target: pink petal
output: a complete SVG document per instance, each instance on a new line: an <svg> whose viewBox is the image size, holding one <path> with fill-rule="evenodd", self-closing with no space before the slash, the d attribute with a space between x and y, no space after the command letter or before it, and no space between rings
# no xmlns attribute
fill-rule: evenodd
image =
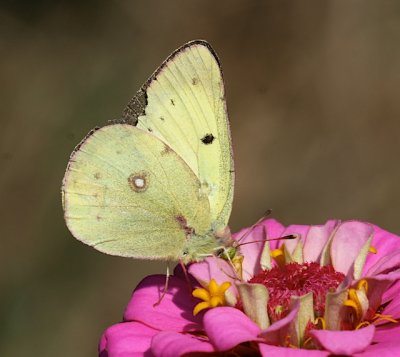
<svg viewBox="0 0 400 357"><path fill-rule="evenodd" d="M290 327L292 322L296 318L300 308L300 302L301 301L297 300L288 315L281 319L275 322L269 327L261 332L259 336L266 342L273 345L278 345L285 342L286 338L291 335Z"/></svg>
<svg viewBox="0 0 400 357"><path fill-rule="evenodd" d="M102 335L98 345L99 357L108 357L107 346L107 340L104 332Z"/></svg>
<svg viewBox="0 0 400 357"><path fill-rule="evenodd" d="M189 279L190 283L192 289L199 287L200 287L200 285L196 279L192 276L190 274L188 270L188 269L190 265L185 265L177 264L174 269L172 275L181 280L187 282L187 279Z"/></svg>
<svg viewBox="0 0 400 357"><path fill-rule="evenodd" d="M238 293L235 284L236 280L235 278L235 274L231 265L226 261L222 259L214 257L210 257L198 263L192 264L189 266L188 271L203 287L207 286L211 279L215 279L215 280L219 285L226 281L231 282L231 287L227 290L230 292L236 297Z"/></svg>
<svg viewBox="0 0 400 357"><path fill-rule="evenodd" d="M207 311L204 317L204 326L206 333L214 347L219 351L225 351L230 349L241 343L249 341L257 340L257 335L261 332L260 328L243 313L237 309L229 307L218 307Z"/></svg>
<svg viewBox="0 0 400 357"><path fill-rule="evenodd" d="M368 272L375 263L381 259L381 257L385 256L396 250L400 249L400 237L396 235L386 231L373 224L374 234L373 240L371 245L377 249L377 254L369 254L366 261L363 272ZM367 273L370 275L372 273Z"/></svg>
<svg viewBox="0 0 400 357"><path fill-rule="evenodd" d="M318 330L311 330L310 333L313 337L315 341L319 343L322 347L333 354L342 355L352 355L352 354L364 351L372 342L376 326L370 325L367 327L351 331L340 331Z"/></svg>
<svg viewBox="0 0 400 357"><path fill-rule="evenodd" d="M359 357L357 356L364 357L390 357L399 356L400 354L400 344L398 340L397 340L385 343L381 343L374 345L369 346L365 352L358 353L354 354L355 357Z"/></svg>
<svg viewBox="0 0 400 357"><path fill-rule="evenodd" d="M284 230L283 235L284 236L293 234L294 235L299 235L299 239L293 239L281 241L281 245L282 244L284 243L289 252L292 253L296 247L299 241L303 242L303 245L311 226L307 225L290 225Z"/></svg>
<svg viewBox="0 0 400 357"><path fill-rule="evenodd" d="M331 250L332 265L334 266L335 270L341 272L346 275L353 265L360 252L361 249L370 237L373 232L373 229L371 225L362 222L354 221L347 221L340 225L337 230L332 241Z"/></svg>
<svg viewBox="0 0 400 357"><path fill-rule="evenodd" d="M397 300L392 300L384 309L382 312L382 314L389 315L393 318L396 319L400 319L400 299L395 299ZM381 322L384 323L385 323L385 321Z"/></svg>
<svg viewBox="0 0 400 357"><path fill-rule="evenodd" d="M170 278L167 292L158 306L153 306L159 299L164 288L165 280L165 275L155 275L147 277L141 281L133 293L131 300L129 302L124 314L124 321L139 321L149 326L162 330L168 330L180 332L182 331L201 330L201 316L194 317L192 313L194 307L198 301L192 297L191 292L186 281L180 279L172 276Z"/></svg>
<svg viewBox="0 0 400 357"><path fill-rule="evenodd" d="M151 348L154 355L158 357L172 357L181 356L188 353L201 352L213 352L214 350L213 346L206 340L189 335L175 332L163 331L155 336L152 341Z"/></svg>
<svg viewBox="0 0 400 357"><path fill-rule="evenodd" d="M330 330L340 330L342 318L343 304L346 300L348 296L348 292L347 287L339 287L336 291L332 292L327 292L325 303L325 313L324 317L326 324L326 328Z"/></svg>
<svg viewBox="0 0 400 357"><path fill-rule="evenodd" d="M323 225L316 225L311 227L305 239L304 247L303 252L304 258L304 262L318 262L320 258L322 252L331 235L339 222L340 221L334 220L329 220Z"/></svg>
<svg viewBox="0 0 400 357"><path fill-rule="evenodd" d="M400 319L400 281L398 281L395 283L383 294L382 299L382 303L388 303L382 312L382 314L387 314L391 316L396 319Z"/></svg>
<svg viewBox="0 0 400 357"><path fill-rule="evenodd" d="M281 223L274 219L268 219L259 224L265 227L268 239L272 239L282 237L284 232L285 228ZM282 243L283 242L279 240L275 240L269 242L271 250L278 248Z"/></svg>
<svg viewBox="0 0 400 357"><path fill-rule="evenodd" d="M389 272L400 268L400 249L396 249L395 251L389 252L385 255L383 255L379 254L380 258L380 259L376 261L374 265L370 266L370 267L365 275L366 276L371 276L380 274L384 274Z"/></svg>
<svg viewBox="0 0 400 357"><path fill-rule="evenodd" d="M244 313L262 329L269 327L270 323L268 313L266 308L268 301L269 297L267 288L264 285L260 284L238 283L237 286L239 292L240 298L243 308Z"/></svg>
<svg viewBox="0 0 400 357"><path fill-rule="evenodd" d="M243 279L248 280L260 271L260 258L265 242L262 241L272 238L277 238L281 237L285 227L277 221L273 219L266 219L255 227L243 229L233 235L233 238L240 243L254 242L254 243L242 245L239 249L244 258L243 265ZM272 241L268 244L274 249L283 243L280 241Z"/></svg>
<svg viewBox="0 0 400 357"><path fill-rule="evenodd" d="M185 280L185 274L184 272L181 264L177 264L174 268L173 273L172 275L182 280ZM187 266L184 266L184 270L185 268L187 272Z"/></svg>
<svg viewBox="0 0 400 357"><path fill-rule="evenodd" d="M381 343L385 343L393 341L398 342L400 343L399 339L400 333L400 325L396 324L392 324L389 326L378 326L374 335L373 342Z"/></svg>
<svg viewBox="0 0 400 357"><path fill-rule="evenodd" d="M243 280L247 281L248 280L259 272L261 268L259 262L263 247L265 243L266 237L265 230L265 226L260 225L250 230L250 228L242 230L235 235L235 239L240 243L238 244L249 243L240 246L240 252L244 257L242 266L243 272Z"/></svg>
<svg viewBox="0 0 400 357"><path fill-rule="evenodd" d="M330 354L329 352L325 351L309 350L297 348L288 348L275 346L262 343L259 343L259 347L262 357L270 357L274 356L279 357L309 357L307 356L316 357L320 357L329 356Z"/></svg>
<svg viewBox="0 0 400 357"><path fill-rule="evenodd" d="M387 274L383 274L372 277L365 278L368 282L368 296L369 304L371 309L376 310L381 304L383 299L381 298L390 285L395 281L400 279L400 271L396 271L398 272L394 272Z"/></svg>
<svg viewBox="0 0 400 357"><path fill-rule="evenodd" d="M399 296L400 288L400 281L396 281L385 291L384 296L383 302L387 302L392 300L396 298Z"/></svg>
<svg viewBox="0 0 400 357"><path fill-rule="evenodd" d="M134 357L145 356L151 357L152 355L150 349L151 341L154 335L160 332L159 331L137 322L123 322L109 327L104 333L100 342L99 351L99 355L102 357Z"/></svg>

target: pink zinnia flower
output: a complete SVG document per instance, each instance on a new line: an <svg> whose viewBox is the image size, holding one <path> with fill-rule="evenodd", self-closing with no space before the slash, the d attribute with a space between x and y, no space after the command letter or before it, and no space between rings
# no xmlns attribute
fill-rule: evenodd
<svg viewBox="0 0 400 357"><path fill-rule="evenodd" d="M400 316L400 237L367 223L352 221L345 222L329 221L324 225L316 226L293 225L286 228L277 221L268 219L247 234L248 229L238 233L235 237L242 243L255 242L239 246L243 261L238 257L231 263L223 259L212 257L189 266L188 270L193 280L194 291L190 291L182 270L178 267L170 280L168 291L159 305L153 306L158 300L165 284L165 275L147 276L136 288L124 314L124 322L109 327L104 333L100 342L100 357L146 356L174 356L231 352L236 355L289 356L318 356L341 355L368 356L394 356L400 353L400 326L396 323ZM264 240L290 235L299 237L291 240Z"/></svg>

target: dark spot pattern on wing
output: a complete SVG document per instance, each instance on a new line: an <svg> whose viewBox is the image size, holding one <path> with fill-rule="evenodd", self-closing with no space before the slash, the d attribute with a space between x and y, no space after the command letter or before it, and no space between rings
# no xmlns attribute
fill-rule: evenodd
<svg viewBox="0 0 400 357"><path fill-rule="evenodd" d="M139 193L144 192L148 189L149 185L149 178L147 172L143 171L136 173L132 173L128 178L128 183L131 189L135 192Z"/></svg>
<svg viewBox="0 0 400 357"><path fill-rule="evenodd" d="M161 153L162 156L168 155L170 153L174 151L166 144L164 144L164 148L162 152Z"/></svg>
<svg viewBox="0 0 400 357"><path fill-rule="evenodd" d="M207 134L200 140L204 143L203 144L209 145L207 144L212 144L215 138L213 135L214 134L209 133L211 134Z"/></svg>
<svg viewBox="0 0 400 357"><path fill-rule="evenodd" d="M189 236L194 233L194 229L191 227L187 225L187 221L184 216L180 215L179 215L175 217L176 220L184 231L185 231L186 235Z"/></svg>

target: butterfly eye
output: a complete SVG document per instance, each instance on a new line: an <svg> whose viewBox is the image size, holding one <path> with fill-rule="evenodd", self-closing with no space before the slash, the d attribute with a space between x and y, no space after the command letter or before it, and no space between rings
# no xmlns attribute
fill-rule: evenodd
<svg viewBox="0 0 400 357"><path fill-rule="evenodd" d="M188 249L184 249L182 253L182 256L187 256L189 253Z"/></svg>
<svg viewBox="0 0 400 357"><path fill-rule="evenodd" d="M228 247L221 249L218 253L218 257L223 258L221 259L229 260L233 259L236 255L237 253L237 249L233 247Z"/></svg>
<svg viewBox="0 0 400 357"><path fill-rule="evenodd" d="M224 250L225 249L221 248L217 250L216 250L215 254L217 255L215 256L221 257L224 252Z"/></svg>

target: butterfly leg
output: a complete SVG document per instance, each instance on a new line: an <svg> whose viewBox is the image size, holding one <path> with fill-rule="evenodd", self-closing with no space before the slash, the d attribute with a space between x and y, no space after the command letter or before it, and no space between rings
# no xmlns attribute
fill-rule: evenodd
<svg viewBox="0 0 400 357"><path fill-rule="evenodd" d="M225 256L232 267L235 274L235 278L240 281L242 281L243 280L242 275L242 266L243 256L235 256L233 259L234 259L234 261L232 260L226 247L223 247ZM239 258L240 257L240 259L236 259Z"/></svg>
<svg viewBox="0 0 400 357"><path fill-rule="evenodd" d="M219 258L224 259L222 260L227 260L231 266L235 276L233 276L227 272L221 267L219 267L222 272L232 279L242 281L242 265L243 257L241 256L235 256L233 262L226 247L219 247L215 249L218 250L222 249L224 250L223 254L216 255L212 255L216 260L217 265L219 265ZM239 258L241 259L237 259L237 257Z"/></svg>
<svg viewBox="0 0 400 357"><path fill-rule="evenodd" d="M166 277L164 287L160 297L158 301L152 305L154 306L152 307L158 306L161 302L164 297L165 296L168 289L169 280L170 276L170 262L167 262L167 266Z"/></svg>
<svg viewBox="0 0 400 357"><path fill-rule="evenodd" d="M237 277L232 275L226 271L220 266L219 259L217 256L213 256L220 271L222 272L228 277L234 280L238 279L237 278Z"/></svg>
<svg viewBox="0 0 400 357"><path fill-rule="evenodd" d="M179 262L181 266L183 272L185 276L185 278L187 285L190 295L193 290L193 288L191 280L187 271L186 266L180 259Z"/></svg>

